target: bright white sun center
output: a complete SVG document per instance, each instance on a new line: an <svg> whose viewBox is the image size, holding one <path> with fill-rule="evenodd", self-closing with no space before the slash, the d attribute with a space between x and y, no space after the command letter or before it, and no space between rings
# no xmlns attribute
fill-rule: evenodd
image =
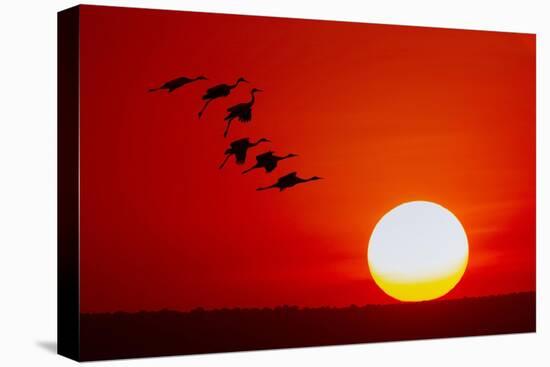
<svg viewBox="0 0 550 367"><path fill-rule="evenodd" d="M370 271L376 283L385 293L401 301L421 301L434 299L445 295L458 283L465 271L468 260L468 242L466 234L460 222L449 210L435 203L424 201L415 201L399 205L383 216L373 230L368 247L368 262Z"/></svg>

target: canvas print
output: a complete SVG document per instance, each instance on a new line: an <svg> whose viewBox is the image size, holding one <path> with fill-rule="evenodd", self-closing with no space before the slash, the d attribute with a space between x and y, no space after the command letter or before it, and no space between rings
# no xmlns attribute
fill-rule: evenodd
<svg viewBox="0 0 550 367"><path fill-rule="evenodd" d="M92 6L79 6L59 13L59 352L77 360L94 360L530 332L535 332L535 76L536 36L529 34Z"/></svg>

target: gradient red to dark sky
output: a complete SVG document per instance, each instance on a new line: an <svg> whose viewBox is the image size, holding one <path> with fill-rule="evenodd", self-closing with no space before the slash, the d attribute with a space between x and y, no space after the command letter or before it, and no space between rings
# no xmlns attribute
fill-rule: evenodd
<svg viewBox="0 0 550 367"><path fill-rule="evenodd" d="M394 302L373 283L366 261L368 239L378 219L398 204L414 200L435 201L452 211L464 225L470 243L470 261L463 279L445 298L498 294L535 289L535 35L334 22L83 6L81 10L81 127L81 238L81 310L85 312L264 306L287 304L307 306L363 304ZM222 172L217 168L229 141L245 136L270 138L274 144L255 149L298 154L269 176L258 170L244 177L241 168L230 162ZM223 138L225 108L247 99L251 85L266 90L258 96L251 125L234 124L228 140ZM196 119L204 90L214 84L233 81L242 75L253 83L239 86L229 98L213 102L201 120ZM274 182L278 176L295 170L305 177L319 175L327 178L280 193L275 191L256 192L254 188ZM180 75L195 76L203 74L210 80L191 84L172 93L147 93L148 89Z"/></svg>

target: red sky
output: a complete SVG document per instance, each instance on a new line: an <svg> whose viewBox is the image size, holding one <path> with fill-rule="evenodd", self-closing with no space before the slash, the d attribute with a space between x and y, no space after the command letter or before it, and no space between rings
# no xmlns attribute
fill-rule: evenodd
<svg viewBox="0 0 550 367"><path fill-rule="evenodd" d="M378 219L397 204L414 200L435 201L452 211L464 225L470 244L470 261L464 277L447 298L507 293L535 289L535 35L204 14L85 6L81 8L81 152L81 310L85 312L263 306L290 304L313 306L394 302L372 282L366 260L368 239ZM256 147L249 158L270 148L281 154L296 153L301 156L282 162L277 170L268 175L257 170L244 177L232 161L221 172L217 167L230 140L246 137L272 139L273 145ZM260 87L251 125L235 123L227 140L223 138L225 108L248 99L250 87ZM201 120L196 119L204 91L213 84L234 82L241 75L253 83L239 86L228 98L213 102ZM318 175L327 178L280 192L254 190L295 169L304 177ZM210 79L183 87L173 93L150 93L146 90L178 76L203 75Z"/></svg>

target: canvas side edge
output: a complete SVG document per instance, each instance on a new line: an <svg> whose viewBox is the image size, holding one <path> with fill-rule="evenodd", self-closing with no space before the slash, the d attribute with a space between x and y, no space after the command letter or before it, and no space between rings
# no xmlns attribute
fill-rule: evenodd
<svg viewBox="0 0 550 367"><path fill-rule="evenodd" d="M57 353L76 361L80 359L79 345L80 341L79 334L79 22L79 16L80 10L78 6L57 13L57 40L58 44L57 79L58 87L57 102L58 124L58 143L57 156L58 172L57 177L58 181L57 202L58 208L57 223L57 289Z"/></svg>

